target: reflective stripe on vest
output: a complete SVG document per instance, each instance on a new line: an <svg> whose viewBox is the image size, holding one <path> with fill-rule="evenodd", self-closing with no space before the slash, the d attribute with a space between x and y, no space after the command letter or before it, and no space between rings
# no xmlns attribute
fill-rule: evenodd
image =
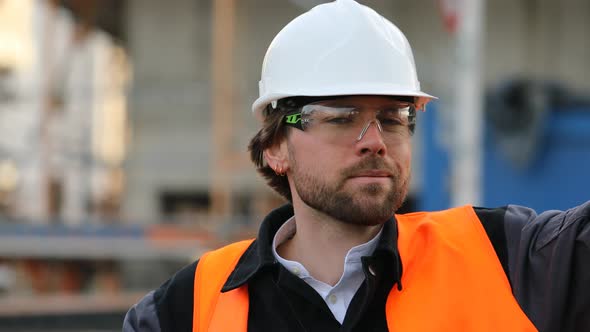
<svg viewBox="0 0 590 332"><path fill-rule="evenodd" d="M486 233L472 208L467 206L438 212L423 212L396 216L399 231L398 246L403 265L402 292L392 287L386 303L386 318L389 331L487 331L491 332L506 331L537 331L513 297L508 280ZM224 293L220 291L237 262L252 240L231 245L207 254L200 260L195 274L193 332L247 331L248 307L248 295L246 286Z"/></svg>

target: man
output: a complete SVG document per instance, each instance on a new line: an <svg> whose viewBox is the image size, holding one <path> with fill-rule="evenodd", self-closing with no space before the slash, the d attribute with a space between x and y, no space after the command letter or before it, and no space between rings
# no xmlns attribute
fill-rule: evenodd
<svg viewBox="0 0 590 332"><path fill-rule="evenodd" d="M178 273L133 307L125 319L123 331L538 331L590 331L590 202L571 210L537 215L528 208L510 206L497 209L462 207L439 212L394 215L406 196L410 176L411 140L417 112L433 97L420 90L410 46L400 30L374 11L351 0L340 0L316 7L292 21L275 37L265 56L258 100L253 104L253 111L262 121L262 128L250 143L251 158L270 186L291 202L267 215L255 240L240 242L210 253Z"/></svg>

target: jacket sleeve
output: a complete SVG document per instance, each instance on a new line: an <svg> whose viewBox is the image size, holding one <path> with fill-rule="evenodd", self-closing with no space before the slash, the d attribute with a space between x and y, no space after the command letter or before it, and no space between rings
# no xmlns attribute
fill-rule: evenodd
<svg viewBox="0 0 590 332"><path fill-rule="evenodd" d="M154 298L154 291L151 291L128 311L125 317L122 330L124 332L159 332L161 331Z"/></svg>
<svg viewBox="0 0 590 332"><path fill-rule="evenodd" d="M590 331L590 201L566 211L549 211L539 214L531 209L519 206L510 206L499 209L475 209L489 234L489 229L495 229L495 237L489 236L508 275L512 286L514 295L525 312L541 332L556 331ZM504 236L499 235L501 229Z"/></svg>
<svg viewBox="0 0 590 332"><path fill-rule="evenodd" d="M194 277L198 260L180 270L157 289L149 293L129 310L125 318L123 325L123 332L192 332L192 326Z"/></svg>

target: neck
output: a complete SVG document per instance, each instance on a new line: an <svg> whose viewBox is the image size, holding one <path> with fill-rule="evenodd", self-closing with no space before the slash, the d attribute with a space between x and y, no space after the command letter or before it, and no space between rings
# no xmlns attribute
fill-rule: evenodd
<svg viewBox="0 0 590 332"><path fill-rule="evenodd" d="M330 285L335 285L340 279L344 270L344 260L349 250L356 246L367 242L376 236L381 228L381 225L371 226L348 224L332 218L302 203L297 204L294 200L295 219L297 230L295 236L282 244L277 249L278 253L284 258L302 263L312 276L316 279Z"/></svg>

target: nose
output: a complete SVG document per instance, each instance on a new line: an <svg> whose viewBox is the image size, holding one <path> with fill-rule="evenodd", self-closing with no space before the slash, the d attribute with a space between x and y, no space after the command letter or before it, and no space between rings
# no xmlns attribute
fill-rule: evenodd
<svg viewBox="0 0 590 332"><path fill-rule="evenodd" d="M362 155L368 155L375 154L383 156L387 153L387 148L380 129L380 124L376 119L367 123L357 138L356 148L357 154Z"/></svg>

